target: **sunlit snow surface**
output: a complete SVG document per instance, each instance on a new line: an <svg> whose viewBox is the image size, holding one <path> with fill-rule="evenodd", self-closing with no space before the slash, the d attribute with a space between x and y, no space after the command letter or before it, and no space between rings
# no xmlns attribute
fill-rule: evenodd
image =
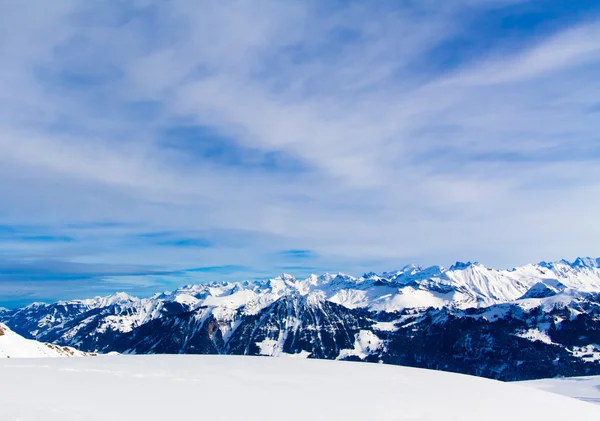
<svg viewBox="0 0 600 421"><path fill-rule="evenodd" d="M0 361L0 421L66 421L70 420L111 421L196 419L268 421L365 420L389 421L408 420L503 420L531 420L600 419L600 406L518 385L449 373L373 364L283 358L216 356L106 356L76 359L9 359Z"/></svg>
<svg viewBox="0 0 600 421"><path fill-rule="evenodd" d="M40 342L33 340L26 339L15 333L2 323L0 323L0 359L7 358L40 358L63 357L79 357L93 355L82 352L70 347L60 346Z"/></svg>
<svg viewBox="0 0 600 421"><path fill-rule="evenodd" d="M520 384L537 388L537 389L544 390L575 398L600 405L600 376L592 376L588 377L561 378L538 380L534 381L520 382Z"/></svg>

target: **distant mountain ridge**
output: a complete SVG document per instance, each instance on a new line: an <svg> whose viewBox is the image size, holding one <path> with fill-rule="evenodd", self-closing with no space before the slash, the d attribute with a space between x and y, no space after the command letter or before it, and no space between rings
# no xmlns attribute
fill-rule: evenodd
<svg viewBox="0 0 600 421"><path fill-rule="evenodd" d="M290 354L301 357L373 361L454 371L507 380L517 380L550 377L600 374L600 259L579 258L574 261L542 262L508 270L490 269L478 263L457 263L448 269L437 266L426 268L410 265L397 271L380 274L369 273L357 278L342 274L313 275L301 281L287 274L269 280L191 285L142 299L124 293L84 300L63 301L51 304L36 303L20 309L1 312L0 319L23 336L95 352L152 353L241 354L282 356Z"/></svg>

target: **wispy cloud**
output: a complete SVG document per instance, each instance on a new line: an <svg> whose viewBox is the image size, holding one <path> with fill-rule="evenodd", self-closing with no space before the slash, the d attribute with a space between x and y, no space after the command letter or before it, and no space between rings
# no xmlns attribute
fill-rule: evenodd
<svg viewBox="0 0 600 421"><path fill-rule="evenodd" d="M60 298L64 299L85 298L98 294L111 294L115 289L124 290L135 294L148 295L154 292L159 287L171 289L182 274L178 272L163 271L151 266L80 263L56 260L35 260L17 261L13 259L1 257L0 262L0 301L6 306L15 306L34 301L48 301Z"/></svg>
<svg viewBox="0 0 600 421"><path fill-rule="evenodd" d="M281 256L288 258L302 260L307 260L314 259L318 256L313 251L309 250L285 250L281 252Z"/></svg>
<svg viewBox="0 0 600 421"><path fill-rule="evenodd" d="M0 232L1 252L17 262L29 259L55 259L76 264L155 265L166 271L197 267L247 266L235 275L244 276L298 266L290 260L311 262L306 267L356 272L391 269L409 261L447 264L460 259L510 266L535 260L598 254L600 202L591 199L600 193L598 122L600 7L584 2L495 0L485 1L462 0L367 4L331 1L125 1L116 3L59 1L11 2L0 15L0 222L5 227L37 227L28 232ZM143 238L147 233L170 233L164 238Z"/></svg>

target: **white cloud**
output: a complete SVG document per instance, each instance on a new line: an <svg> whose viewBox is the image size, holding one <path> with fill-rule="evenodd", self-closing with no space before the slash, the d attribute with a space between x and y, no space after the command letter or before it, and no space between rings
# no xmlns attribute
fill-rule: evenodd
<svg viewBox="0 0 600 421"><path fill-rule="evenodd" d="M483 7L480 2L424 2L419 8L394 11L363 5L331 10L317 2L229 1L225 2L131 2L144 10L118 10L74 2L40 2L34 10L17 4L0 22L9 38L1 35L0 58L4 64L0 85L0 188L4 203L0 221L55 224L112 220L140 224L140 229L205 230L255 230L267 238L242 251L227 247L203 252L103 249L85 251L95 259L137 260L146 258L166 263L209 262L269 265L264 255L275 249L298 248L315 250L326 262L355 265L378 259L389 269L410 259L431 264L463 258L502 266L579 254L599 254L596 218L600 202L589 199L600 192L597 140L598 114L587 112L599 99L597 23L588 22L507 52L479 55L451 72L428 65L433 49L463 31L461 10L466 7ZM194 146L177 153L165 149L160 139L161 129L182 121L209 127L246 153L281 153L302 165L302 171L277 172L216 163L204 157L193 158ZM161 105L151 120L130 119L126 111L130 103L151 100ZM91 76L102 80L78 81L77 77ZM486 2L486 8L508 3Z"/></svg>

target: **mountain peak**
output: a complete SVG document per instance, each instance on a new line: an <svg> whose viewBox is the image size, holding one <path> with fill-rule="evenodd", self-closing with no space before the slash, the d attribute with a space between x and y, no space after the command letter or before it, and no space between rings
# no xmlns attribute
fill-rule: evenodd
<svg viewBox="0 0 600 421"><path fill-rule="evenodd" d="M596 268L600 266L600 259L596 259L589 257L579 257L570 265L574 267L579 267Z"/></svg>
<svg viewBox="0 0 600 421"><path fill-rule="evenodd" d="M283 273L281 274L275 278L273 279L278 280L279 280L291 282L295 282L296 280L296 279L293 275L285 273Z"/></svg>
<svg viewBox="0 0 600 421"><path fill-rule="evenodd" d="M139 301L139 298L130 295L124 292L118 292L111 295L104 297L97 297L96 300L97 305L102 306L127 303Z"/></svg>
<svg viewBox="0 0 600 421"><path fill-rule="evenodd" d="M401 268L401 272L406 273L406 272L417 271L421 270L421 267L418 266L414 264L407 264Z"/></svg>
<svg viewBox="0 0 600 421"><path fill-rule="evenodd" d="M48 305L47 303L39 302L33 302L24 308L31 309L39 307L43 307Z"/></svg>
<svg viewBox="0 0 600 421"><path fill-rule="evenodd" d="M542 261L537 265L548 269L555 269L560 267L575 268L600 268L600 258L582 257L578 257L572 262L564 259L554 262L550 262Z"/></svg>
<svg viewBox="0 0 600 421"><path fill-rule="evenodd" d="M449 269L449 271L462 270L466 269L473 266L477 266L480 264L477 262L473 262L469 261L465 262L467 263L458 261L456 263L452 265Z"/></svg>
<svg viewBox="0 0 600 421"><path fill-rule="evenodd" d="M520 300L527 299L533 299L546 298L557 295L557 291L546 284L542 282L538 282L531 287L524 295L519 298Z"/></svg>

